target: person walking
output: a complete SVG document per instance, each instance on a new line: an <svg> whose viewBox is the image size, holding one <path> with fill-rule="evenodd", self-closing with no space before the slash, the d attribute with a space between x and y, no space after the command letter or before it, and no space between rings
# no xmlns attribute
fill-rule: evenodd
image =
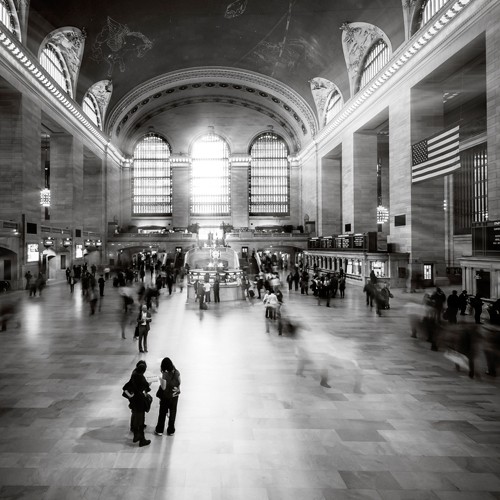
<svg viewBox="0 0 500 500"><path fill-rule="evenodd" d="M152 318L151 313L147 309L147 305L143 304L139 312L137 320L138 326L138 330L139 336L138 343L139 353L148 352L147 345L147 341L148 333L150 329L150 325Z"/></svg>
<svg viewBox="0 0 500 500"><path fill-rule="evenodd" d="M446 313L448 321L451 325L457 323L457 316L460 305L459 297L456 290L452 290L452 294L450 294L447 299L447 309Z"/></svg>
<svg viewBox="0 0 500 500"><path fill-rule="evenodd" d="M159 436L163 435L165 426L166 417L168 413L167 435L170 436L175 433L175 422L181 382L180 377L180 372L175 367L170 358L167 357L162 360L160 368L161 370L161 376L159 377L160 387L157 392L157 396L160 400L160 405L157 423L155 429L155 434Z"/></svg>
<svg viewBox="0 0 500 500"><path fill-rule="evenodd" d="M146 394L151 391L150 386L144 375L147 368L147 364L144 360L140 360L137 364L131 375L130 380L124 385L123 390L129 399L129 407L131 410L131 415L130 430L134 433L133 442L139 442L139 447L143 447L150 444L151 440L146 439L144 434L145 422L145 413L149 411L148 404L146 400Z"/></svg>
<svg viewBox="0 0 500 500"><path fill-rule="evenodd" d="M477 324L481 324L481 317L483 306L483 302L479 293L477 293L475 297L471 300L471 304L474 310L474 315L475 323Z"/></svg>

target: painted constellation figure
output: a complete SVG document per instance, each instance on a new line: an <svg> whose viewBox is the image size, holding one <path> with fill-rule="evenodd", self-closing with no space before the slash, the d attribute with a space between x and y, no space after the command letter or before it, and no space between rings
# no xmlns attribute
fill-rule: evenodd
<svg viewBox="0 0 500 500"><path fill-rule="evenodd" d="M228 19L230 19L241 16L245 11L247 6L248 0L236 0L227 6L224 17Z"/></svg>
<svg viewBox="0 0 500 500"><path fill-rule="evenodd" d="M121 72L125 72L125 57L130 53L135 53L138 58L142 57L153 47L153 42L140 32L131 31L127 25L121 24L108 17L106 25L97 36L92 48L92 58L98 62L106 61L108 64L108 76L111 77L117 63Z"/></svg>

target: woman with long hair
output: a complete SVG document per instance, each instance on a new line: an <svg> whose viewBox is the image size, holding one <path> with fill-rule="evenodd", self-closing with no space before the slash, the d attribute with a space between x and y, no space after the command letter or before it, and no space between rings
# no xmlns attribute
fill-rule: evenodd
<svg viewBox="0 0 500 500"><path fill-rule="evenodd" d="M157 424L155 430L155 434L161 436L164 432L165 423L167 414L168 414L167 436L172 436L175 432L175 422L177 410L178 399L180 392L180 373L175 367L170 358L166 357L161 361L161 366L160 387L156 395L160 400L160 406Z"/></svg>

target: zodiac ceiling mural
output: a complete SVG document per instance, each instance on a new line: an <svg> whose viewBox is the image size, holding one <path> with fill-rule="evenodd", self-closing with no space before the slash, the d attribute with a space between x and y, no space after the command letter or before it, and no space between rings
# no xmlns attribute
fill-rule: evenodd
<svg viewBox="0 0 500 500"><path fill-rule="evenodd" d="M108 16L106 24L97 36L92 48L92 57L97 63L106 62L108 65L107 77L111 77L117 64L120 72L124 72L126 68L126 60L129 56L134 55L139 58L143 57L153 46L153 42L140 32L132 31L127 25L119 23Z"/></svg>

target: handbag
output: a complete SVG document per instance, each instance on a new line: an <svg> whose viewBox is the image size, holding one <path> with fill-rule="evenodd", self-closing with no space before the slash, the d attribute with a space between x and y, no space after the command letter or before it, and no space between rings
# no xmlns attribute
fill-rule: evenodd
<svg viewBox="0 0 500 500"><path fill-rule="evenodd" d="M161 386L160 386L157 391L156 393L156 397L160 399L162 399L164 395L164 391Z"/></svg>
<svg viewBox="0 0 500 500"><path fill-rule="evenodd" d="M144 410L146 413L150 411L153 399L151 395L149 394L145 394L144 396L145 410Z"/></svg>

